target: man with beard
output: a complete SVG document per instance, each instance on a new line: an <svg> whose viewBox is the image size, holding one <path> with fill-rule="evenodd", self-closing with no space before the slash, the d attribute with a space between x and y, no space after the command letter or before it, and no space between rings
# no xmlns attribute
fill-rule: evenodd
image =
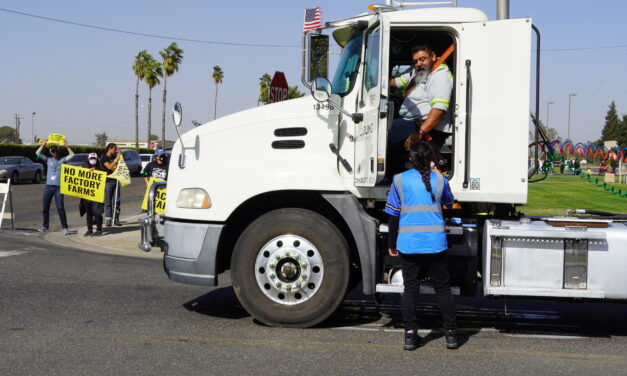
<svg viewBox="0 0 627 376"><path fill-rule="evenodd" d="M446 139L452 133L451 114L451 95L453 87L453 75L445 62L434 68L437 59L437 55L430 46L422 44L412 48L412 62L414 66L414 70L396 78L390 78L390 87L400 89L405 92L404 100L399 111L400 118L394 120L388 135L388 140L391 153L396 154L401 150L409 148L411 144L425 137L431 139L436 151L440 150Z"/></svg>

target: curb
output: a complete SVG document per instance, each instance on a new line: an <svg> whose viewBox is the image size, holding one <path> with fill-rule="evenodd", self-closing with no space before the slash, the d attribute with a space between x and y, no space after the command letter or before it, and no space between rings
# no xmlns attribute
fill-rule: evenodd
<svg viewBox="0 0 627 376"><path fill-rule="evenodd" d="M82 235L87 231L86 226L79 227L76 231L70 231L70 235L65 235L61 232L49 232L45 234L43 238L47 241L57 245L97 253L149 259L163 259L163 255L158 247L153 248L150 252L145 252L140 250L137 245L140 239L140 233L139 224L122 220L123 224L121 227L103 227L103 236L97 237L87 237ZM133 217L127 219L133 219Z"/></svg>

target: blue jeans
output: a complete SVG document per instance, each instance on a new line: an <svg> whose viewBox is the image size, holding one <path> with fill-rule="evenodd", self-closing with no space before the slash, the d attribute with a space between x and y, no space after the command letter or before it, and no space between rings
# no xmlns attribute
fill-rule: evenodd
<svg viewBox="0 0 627 376"><path fill-rule="evenodd" d="M115 201L115 218L119 220L120 209L120 202L121 190L117 180L110 181L107 179L105 187L105 215L106 219L113 219L113 213L114 199ZM116 185L117 187L117 196L116 193Z"/></svg>
<svg viewBox="0 0 627 376"><path fill-rule="evenodd" d="M44 189L43 196L43 228L49 229L49 214L51 202L53 197L55 198L55 203L61 223L63 229L68 229L66 214L64 206L64 197L60 191L60 187L56 185L46 185Z"/></svg>

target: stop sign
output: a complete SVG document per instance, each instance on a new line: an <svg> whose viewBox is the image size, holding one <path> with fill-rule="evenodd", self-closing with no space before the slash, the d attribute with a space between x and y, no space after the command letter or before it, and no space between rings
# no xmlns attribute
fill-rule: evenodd
<svg viewBox="0 0 627 376"><path fill-rule="evenodd" d="M268 99L269 103L273 103L283 101L288 99L288 85L284 73L276 71L274 75L270 84L269 90L269 94Z"/></svg>

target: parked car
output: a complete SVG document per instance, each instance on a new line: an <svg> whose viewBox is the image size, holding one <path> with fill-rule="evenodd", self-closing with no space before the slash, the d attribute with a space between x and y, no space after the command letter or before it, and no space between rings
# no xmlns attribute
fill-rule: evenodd
<svg viewBox="0 0 627 376"><path fill-rule="evenodd" d="M88 162L88 153L77 153L68 161L64 163L66 164L74 166L87 168L89 167Z"/></svg>
<svg viewBox="0 0 627 376"><path fill-rule="evenodd" d="M29 158L20 156L8 156L4 157L0 157L0 181L6 181L10 178L12 184L16 184L21 181L31 181L34 183L38 184L44 176L44 166L41 164L32 162Z"/></svg>
<svg viewBox="0 0 627 376"><path fill-rule="evenodd" d="M142 161L139 154L136 150L122 150L122 154L125 161L128 167L131 176L140 176L142 169Z"/></svg>
<svg viewBox="0 0 627 376"><path fill-rule="evenodd" d="M153 154L140 154L140 156L142 163L142 170L145 168L148 163L152 161Z"/></svg>

